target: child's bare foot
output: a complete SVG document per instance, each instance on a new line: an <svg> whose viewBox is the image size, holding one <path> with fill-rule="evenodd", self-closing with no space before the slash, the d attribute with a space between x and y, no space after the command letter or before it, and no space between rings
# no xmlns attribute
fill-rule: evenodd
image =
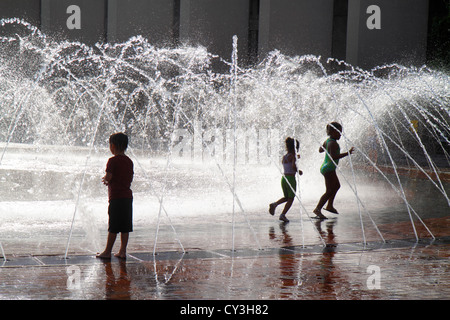
<svg viewBox="0 0 450 320"><path fill-rule="evenodd" d="M317 218L322 219L326 219L328 218L324 216L321 212L321 210L316 208L317 209L313 210L313 213L316 214Z"/></svg>
<svg viewBox="0 0 450 320"><path fill-rule="evenodd" d="M281 214L279 217L279 221L280 220L287 223L288 222L290 221L286 218L285 214Z"/></svg>
<svg viewBox="0 0 450 320"><path fill-rule="evenodd" d="M96 258L105 259L111 259L111 255L112 254L103 252L101 253L96 255Z"/></svg>
<svg viewBox="0 0 450 320"><path fill-rule="evenodd" d="M272 215L274 215L275 211L276 205L275 203L271 203L269 206L269 213Z"/></svg>
<svg viewBox="0 0 450 320"><path fill-rule="evenodd" d="M335 214L339 214L337 210L333 207L327 208L329 207L325 208L324 209L330 212Z"/></svg>
<svg viewBox="0 0 450 320"><path fill-rule="evenodd" d="M114 253L114 257L116 257L122 259L126 259L126 253L123 253L119 252L115 254Z"/></svg>

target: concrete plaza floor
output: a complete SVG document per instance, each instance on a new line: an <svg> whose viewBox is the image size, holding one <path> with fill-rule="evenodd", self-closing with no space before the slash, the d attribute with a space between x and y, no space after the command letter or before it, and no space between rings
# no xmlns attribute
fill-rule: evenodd
<svg viewBox="0 0 450 320"><path fill-rule="evenodd" d="M450 216L423 219L436 238L431 238L420 224L416 224L420 240L416 241L409 221L388 221L377 226L385 238L383 242L376 231L369 228L365 234L366 244L362 240L358 221L349 215L330 216L328 220L300 219L291 214L291 222L285 224L265 212L249 216L253 232L244 219L237 219L233 232L231 221L224 219L220 222L196 221L192 218L190 223L174 224L184 249L179 245L170 226L162 225L159 231L159 239L153 256L153 236L138 228L131 235L127 259L100 260L95 257L95 253L86 253L72 249L65 260L62 241L58 254L6 254L7 259L0 262L0 299L45 299L80 299L84 300L123 299L196 300L200 299L237 300L297 300L436 299L445 300L450 297ZM19 247L5 243L4 247L11 252L20 252ZM235 252L230 248L234 233Z"/></svg>

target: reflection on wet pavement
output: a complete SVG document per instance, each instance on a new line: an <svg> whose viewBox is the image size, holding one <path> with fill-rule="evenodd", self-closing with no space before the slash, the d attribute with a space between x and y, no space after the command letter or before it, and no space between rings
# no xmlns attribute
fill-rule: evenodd
<svg viewBox="0 0 450 320"><path fill-rule="evenodd" d="M322 220L311 219L304 215L300 218L298 204L294 204L289 214L290 224L281 223L266 212L257 211L246 213L261 245L259 250L245 220L237 215L234 233L236 246L235 253L231 249L232 229L229 215L214 215L210 220L202 216L171 217L186 252L182 252L169 225L162 223L154 257L152 253L155 237L154 225L145 218L137 222L128 246L129 258L125 261L114 259L105 262L95 258L96 242L102 243L106 237L103 231L86 229L86 224L78 224L73 237L68 260L62 258L67 241L68 219L58 216L58 203L44 205L56 213L45 221L34 220L27 225L11 218L2 224L1 240L8 260L0 259L0 299L180 299L290 299L447 299L450 295L450 219L445 204L434 204L433 210L428 210L424 221L436 237L434 241L420 223L414 222L420 241L415 240L413 229L404 209L390 201L388 210L375 203L372 211L386 243L380 237L367 217L362 218L367 242L363 243L361 223L355 203L341 201L340 205L345 208L345 213ZM89 210L85 209L85 220L90 221ZM35 210L31 202L29 212Z"/></svg>
<svg viewBox="0 0 450 320"><path fill-rule="evenodd" d="M339 243L335 231L336 220L316 221L317 228L328 245L297 246L286 224L274 224L267 229L267 236L273 247L262 250L240 249L235 252L220 249L212 251L194 249L185 253L177 252L163 252L154 256L150 253L132 253L126 261L113 258L109 261L103 261L87 256L74 256L65 262L58 257L35 257L42 265L3 266L0 270L0 299L215 299L428 299L448 299L450 292L450 239L446 237L438 238L435 242L426 241L419 243L404 241L391 241L386 244L378 242L368 243L367 247L362 247L360 243ZM380 269L379 288L370 288L371 266L376 266Z"/></svg>

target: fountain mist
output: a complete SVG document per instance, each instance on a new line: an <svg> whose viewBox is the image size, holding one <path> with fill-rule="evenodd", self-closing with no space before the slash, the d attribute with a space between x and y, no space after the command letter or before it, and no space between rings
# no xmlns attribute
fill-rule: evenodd
<svg viewBox="0 0 450 320"><path fill-rule="evenodd" d="M0 20L0 26L13 25L21 31L15 37L0 37L0 122L2 197L4 203L0 226L5 230L18 230L17 221L29 221L27 231L41 229L35 224L45 218L53 223L72 220L71 234L80 200L90 202L90 211L103 211L104 191L97 183L106 162L108 137L112 132L123 131L131 137L130 154L137 162L134 189L136 196L136 218L146 224L157 222L158 230L162 212L170 223L170 217L214 216L233 211L233 226L236 202L251 228L245 212L266 211L267 199L279 190L271 181L279 176L278 165L285 136L295 136L301 143L302 186L307 185L301 196L304 213L318 197L323 183L318 171L322 158L316 151L324 139L326 123L336 120L344 125L342 148L354 146L357 151L350 161L340 164L340 171L360 211L369 212L373 194L367 202L359 179L372 171L401 199L417 236L413 219L420 219L420 214L411 204L399 169L406 167L422 174L432 186L436 194L450 206L447 183L442 180L442 169L450 166L450 82L447 74L425 68L409 68L397 65L383 66L370 71L365 71L332 59L326 61L316 56L288 57L275 50L256 66L240 67L236 49L230 59L214 56L202 47L156 48L139 36L118 44L98 44L92 47L76 42L54 41L26 22L16 19ZM215 59L229 67L230 73L217 73L209 67ZM31 218L34 209L40 213L39 217ZM32 201L45 209L36 209ZM182 247L173 225L174 235ZM249 182L257 189L248 189ZM156 231L154 251L158 240ZM248 166L256 169L249 173Z"/></svg>

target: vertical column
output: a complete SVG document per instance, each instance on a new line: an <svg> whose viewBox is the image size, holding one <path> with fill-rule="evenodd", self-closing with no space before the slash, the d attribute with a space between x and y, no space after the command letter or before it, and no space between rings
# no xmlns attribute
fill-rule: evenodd
<svg viewBox="0 0 450 320"><path fill-rule="evenodd" d="M181 0L180 3L180 29L179 34L180 40L182 43L187 41L189 40L190 32L190 20L191 4L191 0Z"/></svg>
<svg viewBox="0 0 450 320"><path fill-rule="evenodd" d="M117 33L118 23L118 1L120 0L108 0L107 13L107 37L106 41L112 43L116 42L116 41L118 37Z"/></svg>
<svg viewBox="0 0 450 320"><path fill-rule="evenodd" d="M258 39L258 57L262 58L271 50L269 42L270 26L270 6L271 0L260 0L259 26Z"/></svg>
<svg viewBox="0 0 450 320"><path fill-rule="evenodd" d="M348 7L347 34L346 57L346 61L351 64L356 66L360 64L358 64L358 58L359 46L358 48L359 40L359 26L361 17L360 12L360 0L349 0Z"/></svg>
<svg viewBox="0 0 450 320"><path fill-rule="evenodd" d="M334 0L333 17L333 22L332 45L332 57L342 60L346 59L347 30L348 12L348 0Z"/></svg>
<svg viewBox="0 0 450 320"><path fill-rule="evenodd" d="M248 38L248 63L253 64L257 63L258 51L259 18L260 8L260 0L249 0L249 15Z"/></svg>

